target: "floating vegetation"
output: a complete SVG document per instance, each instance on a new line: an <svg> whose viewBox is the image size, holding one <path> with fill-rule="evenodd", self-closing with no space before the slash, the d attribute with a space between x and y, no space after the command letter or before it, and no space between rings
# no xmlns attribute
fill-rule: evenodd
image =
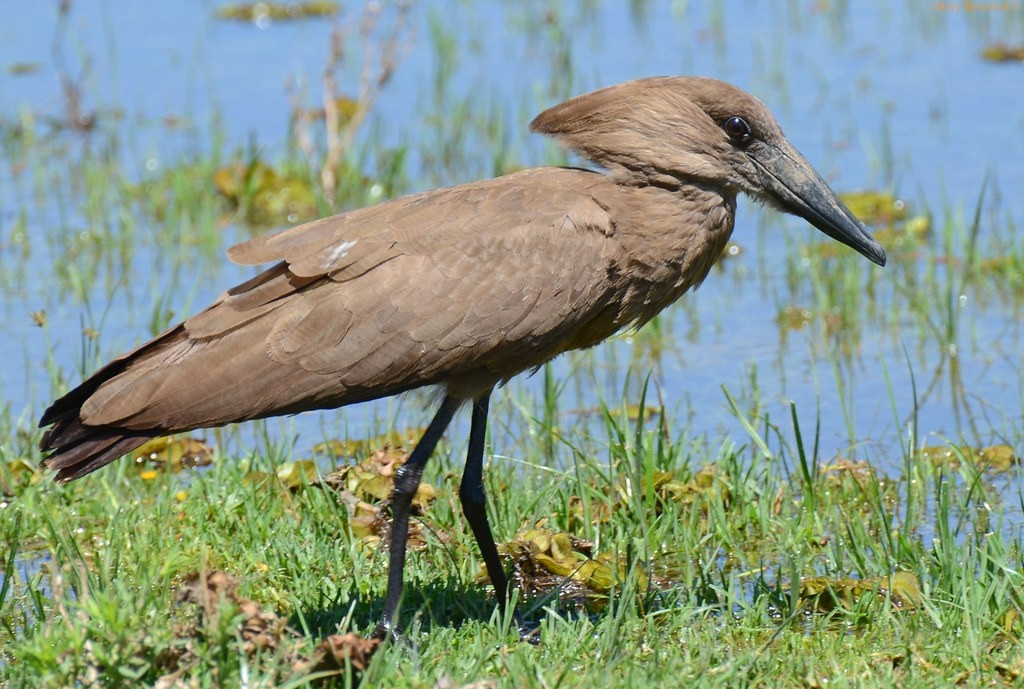
<svg viewBox="0 0 1024 689"><path fill-rule="evenodd" d="M607 414L611 419L623 420L634 422L640 419L642 415L644 421L655 420L662 411L660 407L653 405L645 405L641 407L639 404L630 403L622 407L608 407L598 406L574 409L566 413L582 416L597 416Z"/></svg>
<svg viewBox="0 0 1024 689"><path fill-rule="evenodd" d="M781 309L775 318L784 339L789 332L801 330L814 321L821 320L827 334L831 335L839 332L846 326L842 315L834 310L823 313L816 313L810 309L798 306L786 306Z"/></svg>
<svg viewBox="0 0 1024 689"><path fill-rule="evenodd" d="M143 480L151 480L157 477L159 470L177 473L186 470L210 465L213 461L213 448L202 440L186 436L169 436L154 439L137 448L132 454L134 464Z"/></svg>
<svg viewBox="0 0 1024 689"><path fill-rule="evenodd" d="M281 173L260 160L250 164L235 164L219 168L213 175L213 186L241 216L249 225L266 226L297 223L317 218L316 197L313 186L308 178Z"/></svg>
<svg viewBox="0 0 1024 689"><path fill-rule="evenodd" d="M917 246L930 232L931 223L929 218L923 215L911 216L905 202L888 192L868 191L840 194L841 198L859 220L874 228L873 234L878 241L891 250L903 249L910 245Z"/></svg>
<svg viewBox="0 0 1024 689"><path fill-rule="evenodd" d="M24 458L18 458L11 461L5 462L0 467L0 495L10 497L18 495L26 488L42 481L45 475L38 465Z"/></svg>
<svg viewBox="0 0 1024 689"><path fill-rule="evenodd" d="M922 458L937 466L943 465L955 469L960 467L965 461L981 469L997 473L1002 473L1008 471L1020 462L1020 458L1013 448L1007 445L1000 444L979 448L962 447L953 445L923 447L920 452Z"/></svg>
<svg viewBox="0 0 1024 689"><path fill-rule="evenodd" d="M917 247L927 238L931 231L931 219L926 215L913 215L905 202L888 192L870 191L859 191L840 194L841 199L859 220L872 228L871 235L891 253L897 253ZM815 258L834 258L843 255L842 247L835 243L816 242L808 248Z"/></svg>
<svg viewBox="0 0 1024 689"><path fill-rule="evenodd" d="M499 546L499 553L512 568L512 577L517 587L526 595L536 597L546 595L557 588L561 599L587 605L602 605L613 586L621 586L626 577L627 563L616 561L608 552L592 556L593 544L566 532L555 532L542 528L533 528L519 532L508 542ZM635 574L640 591L648 590L649 581L642 568L637 568ZM476 580L481 583L489 582L486 570L483 566Z"/></svg>
<svg viewBox="0 0 1024 689"><path fill-rule="evenodd" d="M853 461L840 457L827 464L821 464L821 474L829 484L838 487L843 485L850 479L861 488L865 488L872 484L881 485L885 483L885 479L877 475L873 467L866 461Z"/></svg>
<svg viewBox="0 0 1024 689"><path fill-rule="evenodd" d="M809 309L797 306L787 306L782 308L776 318L776 322L786 331L801 330L812 322L814 316L813 312Z"/></svg>
<svg viewBox="0 0 1024 689"><path fill-rule="evenodd" d="M227 4L217 8L215 15L218 19L251 22L262 28L273 21L288 21L335 16L340 12L340 4L327 0L317 0L306 2L269 2L237 3Z"/></svg>
<svg viewBox="0 0 1024 689"><path fill-rule="evenodd" d="M1024 45L1017 45L1013 46L1001 43L996 43L986 46L981 53L981 57L987 61L1000 63L1024 61Z"/></svg>
<svg viewBox="0 0 1024 689"><path fill-rule="evenodd" d="M649 493L646 477L642 478L638 486L629 476L619 476L614 487L614 500L600 502L586 506L579 496L571 496L568 503L571 525L584 523L589 513L589 521L594 524L608 522L615 511L635 504L637 496L641 498L653 493L654 503L651 507L654 513L661 513L667 503L674 503L688 507L696 507L705 515L709 503L713 501L722 503L727 510L729 506L731 493L727 477L717 464L713 463L704 466L687 480L683 480L666 471L654 471L652 475L652 485ZM605 487L602 492L608 493L609 489Z"/></svg>
<svg viewBox="0 0 1024 689"><path fill-rule="evenodd" d="M920 605L922 598L919 579L911 572L897 572L889 576L882 576L865 579L821 577L801 579L797 596L807 612L827 614L837 610L852 611L866 595L889 601L894 609L913 609Z"/></svg>
<svg viewBox="0 0 1024 689"><path fill-rule="evenodd" d="M896 222L905 220L907 216L907 209L904 201L887 192L871 191L865 190L840 194L841 199L853 213L859 219L866 224L877 226L881 225L890 226Z"/></svg>
<svg viewBox="0 0 1024 689"><path fill-rule="evenodd" d="M704 466L699 470L687 481L680 481L667 472L654 471L654 492L661 500L668 500L691 507L696 504L704 504L708 501L721 502L728 509L731 494L729 485L724 474L718 464L712 463Z"/></svg>
<svg viewBox="0 0 1024 689"><path fill-rule="evenodd" d="M354 118L362 106L359 101L349 97L342 95L332 99L333 110L335 114L334 123L337 129L341 130L353 123ZM296 109L292 115L305 124L326 120L326 107L321 107Z"/></svg>
<svg viewBox="0 0 1024 689"><path fill-rule="evenodd" d="M981 273L1002 282L1020 283L1024 277L1024 265L1017 256L1007 255L1003 255L984 259L979 262L979 269Z"/></svg>
<svg viewBox="0 0 1024 689"><path fill-rule="evenodd" d="M243 478L243 482L247 484L265 484L276 485L289 491L296 492L302 488L316 483L319 475L319 471L316 463L310 460L298 460L296 461L287 461L278 466L274 472L256 471L248 471Z"/></svg>
<svg viewBox="0 0 1024 689"><path fill-rule="evenodd" d="M395 451L405 448L413 448L425 431L425 427L408 427L404 429L393 429L383 434L374 437L359 439L331 440L315 445L312 450L317 454L348 458L363 455L373 454L376 448L389 448Z"/></svg>
<svg viewBox="0 0 1024 689"><path fill-rule="evenodd" d="M8 63L3 70L8 74L14 76L21 76L33 74L39 72L42 68L41 63L33 61L18 61Z"/></svg>
<svg viewBox="0 0 1024 689"><path fill-rule="evenodd" d="M893 250L901 250L916 247L924 241L932 229L930 219L926 216L916 216L897 225L882 228L873 233L877 240Z"/></svg>
<svg viewBox="0 0 1024 689"><path fill-rule="evenodd" d="M316 481L318 474L318 469L315 462L308 460L299 460L297 461L287 461L280 465L275 471L276 477L281 484L291 490L296 490L303 486L312 484Z"/></svg>

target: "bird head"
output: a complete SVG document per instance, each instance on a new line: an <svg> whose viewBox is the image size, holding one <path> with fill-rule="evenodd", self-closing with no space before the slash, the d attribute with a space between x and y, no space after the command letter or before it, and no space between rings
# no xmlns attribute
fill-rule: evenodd
<svg viewBox="0 0 1024 689"><path fill-rule="evenodd" d="M780 210L803 218L828 236L852 248L876 264L885 265L885 251L786 137L764 103L726 82L700 77L658 77L628 82L576 97L547 110L535 118L530 129L550 136L608 170L625 184L653 184L673 189L685 184L695 184L720 190L724 195L733 197L741 191Z"/></svg>

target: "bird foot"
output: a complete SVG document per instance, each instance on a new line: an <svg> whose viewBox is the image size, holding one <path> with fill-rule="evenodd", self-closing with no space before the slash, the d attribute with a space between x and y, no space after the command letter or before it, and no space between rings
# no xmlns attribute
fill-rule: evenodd
<svg viewBox="0 0 1024 689"><path fill-rule="evenodd" d="M417 648L416 643L410 638L402 633L398 627L388 622L380 621L370 636L371 639L383 641L389 640L393 643L400 645L404 650L416 652Z"/></svg>
<svg viewBox="0 0 1024 689"><path fill-rule="evenodd" d="M514 620L520 641L535 646L539 646L541 641L540 626L539 622L528 622L516 612Z"/></svg>
<svg viewBox="0 0 1024 689"><path fill-rule="evenodd" d="M398 641L400 637L400 633L398 629L390 624L380 621L376 626L369 638L382 641L389 640Z"/></svg>

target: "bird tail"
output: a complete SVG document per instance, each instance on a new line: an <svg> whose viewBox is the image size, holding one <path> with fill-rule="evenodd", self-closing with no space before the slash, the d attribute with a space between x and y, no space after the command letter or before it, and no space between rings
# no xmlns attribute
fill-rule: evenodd
<svg viewBox="0 0 1024 689"><path fill-rule="evenodd" d="M80 422L76 409L74 415L56 421L53 426L44 433L40 445L42 451L52 453L41 462L44 467L58 471L55 480L65 483L77 479L102 467L130 452L158 435L146 432L114 427L87 427Z"/></svg>
<svg viewBox="0 0 1024 689"><path fill-rule="evenodd" d="M40 427L50 426L43 435L40 444L40 449L49 455L42 460L42 466L58 472L54 479L64 483L77 479L102 467L130 452L152 438L160 436L159 432L132 429L114 426L88 426L82 423L80 415L82 406L104 382L124 371L127 365L128 354L114 360L102 368L81 384L54 402L44 413L39 422ZM143 346L140 350L152 345L155 340Z"/></svg>

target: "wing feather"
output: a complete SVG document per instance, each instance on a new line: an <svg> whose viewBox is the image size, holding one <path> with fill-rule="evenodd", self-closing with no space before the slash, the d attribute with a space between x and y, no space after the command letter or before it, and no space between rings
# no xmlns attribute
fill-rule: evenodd
<svg viewBox="0 0 1024 689"><path fill-rule="evenodd" d="M539 169L499 179L408 197L244 242L228 251L232 259L241 264L276 262L270 269L224 294L217 302L131 356L81 406L82 423L136 429L180 430L321 407L338 406L430 384L491 386L556 355L594 313L594 303L606 292L612 223L606 210L591 199L590 190L605 178L582 171Z"/></svg>

